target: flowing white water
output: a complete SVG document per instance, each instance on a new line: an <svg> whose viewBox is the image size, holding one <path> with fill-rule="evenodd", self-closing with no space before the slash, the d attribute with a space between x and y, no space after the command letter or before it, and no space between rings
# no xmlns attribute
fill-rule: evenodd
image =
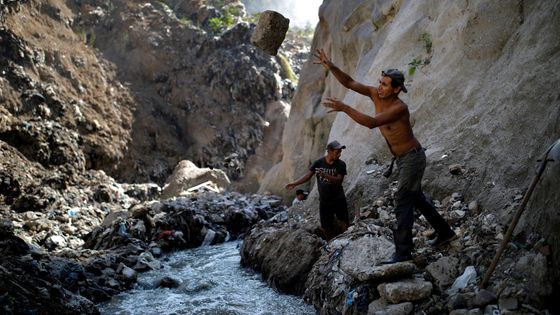
<svg viewBox="0 0 560 315"><path fill-rule="evenodd" d="M261 275L240 267L240 260L238 242L230 242L213 246L206 246L191 250L174 253L162 259L163 269L148 272L139 274L138 286L134 289L113 297L113 299L98 306L102 314L271 314L315 314L313 307L304 303L301 297L280 294L269 287L261 280ZM159 280L167 276L178 280L182 283L176 288L154 288Z"/></svg>

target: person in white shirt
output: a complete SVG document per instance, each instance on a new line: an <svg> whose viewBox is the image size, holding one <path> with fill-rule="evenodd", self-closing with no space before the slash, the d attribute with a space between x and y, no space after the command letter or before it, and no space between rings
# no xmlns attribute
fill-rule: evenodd
<svg viewBox="0 0 560 315"><path fill-rule="evenodd" d="M296 189L296 196L293 201L292 204L292 206L299 205L303 205L305 200L307 199L308 193L302 189L298 189L297 191Z"/></svg>

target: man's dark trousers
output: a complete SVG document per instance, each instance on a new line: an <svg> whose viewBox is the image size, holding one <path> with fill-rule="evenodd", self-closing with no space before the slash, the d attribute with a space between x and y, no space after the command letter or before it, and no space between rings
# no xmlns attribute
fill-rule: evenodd
<svg viewBox="0 0 560 315"><path fill-rule="evenodd" d="M421 183L426 165L426 156L423 148L419 148L396 158L398 173L398 189L395 195L395 201L396 205L395 212L397 221L393 231L395 246L395 253L398 258L410 257L413 249L413 244L412 229L414 221L414 216L413 211L415 206L420 212L434 228L438 235L445 236L453 233L448 224L437 211L433 205L427 200L421 189Z"/></svg>

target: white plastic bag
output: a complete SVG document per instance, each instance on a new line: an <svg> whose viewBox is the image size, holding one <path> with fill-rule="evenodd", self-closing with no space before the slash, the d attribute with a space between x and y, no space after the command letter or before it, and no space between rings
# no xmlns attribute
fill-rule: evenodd
<svg viewBox="0 0 560 315"><path fill-rule="evenodd" d="M468 284L476 281L477 274L475 269L474 266L467 266L463 274L456 279L453 284L449 290L451 292L456 292L461 289L467 287Z"/></svg>

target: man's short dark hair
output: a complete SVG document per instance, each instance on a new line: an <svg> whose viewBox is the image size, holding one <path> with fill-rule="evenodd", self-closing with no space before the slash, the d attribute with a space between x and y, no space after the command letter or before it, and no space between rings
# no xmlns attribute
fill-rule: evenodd
<svg viewBox="0 0 560 315"><path fill-rule="evenodd" d="M296 190L296 195L305 194L305 191L303 189L300 189Z"/></svg>
<svg viewBox="0 0 560 315"><path fill-rule="evenodd" d="M391 78L391 85L393 88L400 87L403 92L406 93L408 92L404 84L405 79L404 75L400 70L396 69L387 69L382 71L382 76L386 76Z"/></svg>

